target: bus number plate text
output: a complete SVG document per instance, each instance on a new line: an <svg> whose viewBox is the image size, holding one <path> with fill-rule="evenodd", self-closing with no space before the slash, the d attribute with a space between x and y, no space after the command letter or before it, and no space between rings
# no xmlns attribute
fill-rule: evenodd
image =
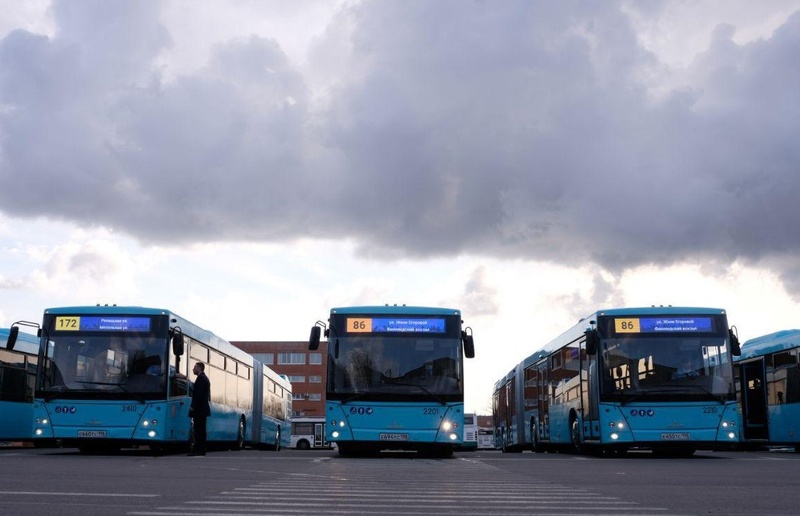
<svg viewBox="0 0 800 516"><path fill-rule="evenodd" d="M385 433L378 434L381 441L409 441L409 434Z"/></svg>
<svg viewBox="0 0 800 516"><path fill-rule="evenodd" d="M661 440L668 441L681 441L690 440L690 433L661 433Z"/></svg>
<svg viewBox="0 0 800 516"><path fill-rule="evenodd" d="M104 438L107 436L106 431L94 430L78 430L78 437L99 438Z"/></svg>

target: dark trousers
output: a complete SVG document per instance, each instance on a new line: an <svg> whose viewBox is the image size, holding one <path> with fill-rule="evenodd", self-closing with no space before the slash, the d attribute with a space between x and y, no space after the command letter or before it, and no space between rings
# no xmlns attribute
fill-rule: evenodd
<svg viewBox="0 0 800 516"><path fill-rule="evenodd" d="M194 453L205 453L207 446L207 430L206 426L207 420L206 416L193 416L194 426Z"/></svg>

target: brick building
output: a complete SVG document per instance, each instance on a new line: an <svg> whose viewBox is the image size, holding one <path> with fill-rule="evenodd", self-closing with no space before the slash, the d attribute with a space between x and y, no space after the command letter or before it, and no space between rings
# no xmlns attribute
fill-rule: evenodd
<svg viewBox="0 0 800 516"><path fill-rule="evenodd" d="M318 351L308 351L308 341L297 342L293 341L236 341L230 343L249 354L275 371L288 377L292 385L293 397L292 409L293 417L325 417L325 382L327 367L327 342L321 342Z"/></svg>

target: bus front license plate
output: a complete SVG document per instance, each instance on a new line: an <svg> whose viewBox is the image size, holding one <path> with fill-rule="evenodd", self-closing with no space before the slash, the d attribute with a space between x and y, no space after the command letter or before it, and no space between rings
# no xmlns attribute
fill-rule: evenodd
<svg viewBox="0 0 800 516"><path fill-rule="evenodd" d="M107 436L106 431L92 430L79 430L78 433L78 437L97 438L104 438Z"/></svg>
<svg viewBox="0 0 800 516"><path fill-rule="evenodd" d="M409 441L409 434L382 433L379 436L380 440L385 441Z"/></svg>
<svg viewBox="0 0 800 516"><path fill-rule="evenodd" d="M661 440L672 441L682 441L691 439L689 433L661 433Z"/></svg>

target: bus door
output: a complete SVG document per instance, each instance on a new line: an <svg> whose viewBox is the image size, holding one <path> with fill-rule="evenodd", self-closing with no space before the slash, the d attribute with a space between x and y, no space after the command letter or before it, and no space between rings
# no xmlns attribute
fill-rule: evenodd
<svg viewBox="0 0 800 516"><path fill-rule="evenodd" d="M765 376L765 370L764 357L752 361L741 363L741 376L742 408L744 424L744 434L745 440L767 440L769 436L768 428L767 399Z"/></svg>
<svg viewBox="0 0 800 516"><path fill-rule="evenodd" d="M549 389L547 359L538 365L538 408L538 416L540 431L540 437L544 440L549 440L550 436L549 429Z"/></svg>
<svg viewBox="0 0 800 516"><path fill-rule="evenodd" d="M314 447L316 448L327 447L327 444L325 440L325 423L314 423Z"/></svg>

